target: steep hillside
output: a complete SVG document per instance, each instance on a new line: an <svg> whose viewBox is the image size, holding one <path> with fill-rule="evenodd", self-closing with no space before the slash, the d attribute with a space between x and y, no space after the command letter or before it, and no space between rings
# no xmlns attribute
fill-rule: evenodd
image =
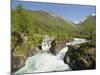
<svg viewBox="0 0 100 75"><path fill-rule="evenodd" d="M91 16L88 16L86 20L80 24L83 28L85 27L89 29L89 28L93 28L94 31L96 27L96 16L89 15Z"/></svg>
<svg viewBox="0 0 100 75"><path fill-rule="evenodd" d="M33 33L43 34L47 34L58 33L65 34L69 33L76 30L75 29L75 28L71 23L67 22L62 18L58 16L53 13L45 11L39 10L41 11L34 11L24 10L25 13L27 18L28 18L28 20L30 25L28 25L29 27L27 28L31 29L29 31ZM18 16L16 10L13 10L12 13L12 24L14 27L12 29L15 30L16 29L15 26L16 26L18 27L17 22L18 21L17 18Z"/></svg>
<svg viewBox="0 0 100 75"><path fill-rule="evenodd" d="M91 15L87 16L83 21L81 21L77 24L76 25L79 30L79 32L78 32L80 36L88 39L92 39L95 38L96 34L96 15Z"/></svg>

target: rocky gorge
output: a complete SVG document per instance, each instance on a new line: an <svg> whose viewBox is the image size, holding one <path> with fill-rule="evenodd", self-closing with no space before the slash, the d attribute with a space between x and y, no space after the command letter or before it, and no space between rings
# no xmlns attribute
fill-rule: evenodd
<svg viewBox="0 0 100 75"><path fill-rule="evenodd" d="M75 45L67 45L67 47L66 48L64 42L62 42L60 41L60 43L57 44L54 42L54 45L53 45L54 47L53 48L54 50L53 51L50 51L50 53L41 53L41 50L38 49L36 53L33 52L30 52L30 55L32 55L30 57L28 56L26 57L27 58L27 60L26 59L24 59L23 58L21 59L20 57L19 61L17 60L16 61L18 61L18 63L15 63L16 66L17 67L19 68L18 71L16 70L16 67L15 70L17 71L17 73L24 72L26 68L27 69L28 68L29 69L30 67L28 67L28 66L30 63L31 62L32 65L33 60L34 62L33 65L30 66L33 66L33 70L32 71L29 71L31 73L31 72L35 72L34 69L35 69L35 67L37 67L39 68L38 70L36 70L36 72L45 72L46 70L42 68L43 67L46 68L47 66L48 70L47 71L58 71L62 69L63 70L87 70L87 69L95 69L96 68L95 62L96 63L96 56L95 57L96 49L95 49L95 40L91 40L88 42L85 41L85 42L83 41L83 43L79 43L77 42L78 44ZM49 59L50 57L52 57L53 63L52 64L49 64L49 63L47 65L45 65L46 67L45 67L43 65L41 66L41 62L42 64L45 63L45 64L49 61L48 59ZM62 66L63 66L63 69L61 68L61 66L59 66L60 63L59 63L59 61L62 61L63 62L63 65ZM59 66L60 67L59 70L57 70L57 68L53 68L54 67L53 64L57 65L55 67ZM57 49L58 45L60 45L61 47L58 47L61 48L61 50L59 49L58 51L55 50ZM35 65L36 63L35 63L35 60L39 66L40 65L41 67L39 67ZM53 69L50 70L50 67L48 67L48 66L52 65L52 67ZM63 49L62 48L61 44L64 46ZM61 57L61 60L59 59L59 61L58 60L59 57ZM74 44L75 42L72 43L72 42L71 42L71 44ZM27 63L27 67L25 67ZM53 62L57 61L56 63ZM67 47L68 47L68 50L67 50ZM56 57L57 57L57 60L56 60ZM45 58L44 56L46 56ZM22 61L22 59L24 60ZM66 65L64 66L64 64ZM41 69L40 71L39 69ZM42 69L44 70L42 71ZM71 69L68 68L71 68ZM53 51L55 51L53 52ZM31 54L31 53L33 53ZM51 54L49 55L49 54ZM62 55L62 54L64 54ZM59 56L59 55L61 55ZM64 56L62 57L62 56ZM37 61L38 60L38 62ZM31 61L29 62L29 61ZM69 65L67 66L67 65ZM68 67L68 66L70 66ZM72 40L71 41L72 41ZM82 41L81 41L82 42ZM68 44L68 43L67 43ZM55 45L56 44L56 45ZM65 48L64 47L65 47ZM52 49L51 49L52 50ZM15 58L14 58L15 59ZM17 58L16 58L17 59ZM36 59L35 59L36 58ZM44 61L44 62L43 61ZM40 63L39 62L40 62ZM39 63L39 64L38 63ZM58 64L58 65L57 64ZM21 69L20 69L21 68Z"/></svg>
<svg viewBox="0 0 100 75"><path fill-rule="evenodd" d="M25 66L25 63L28 57L30 57L33 56L41 52L41 47L40 47L40 44L37 45L36 48L30 47L30 48L28 48L28 46L27 46L29 43L26 43L24 42L24 46L22 47L28 51L24 55L22 54L22 55L19 55L18 54L15 56L15 54L12 53L12 57L11 58L12 60L11 61L12 61L11 67L13 67L11 69L12 72L14 73L15 72L18 71L20 68L22 68L23 66ZM67 42L65 40L62 41L62 40L57 40L56 39L52 42L52 47L50 49L49 53L52 53L53 55L56 55L63 48L65 47L65 43ZM16 47L15 50L19 50ZM28 41L27 41L28 42ZM29 49L29 50L28 50Z"/></svg>

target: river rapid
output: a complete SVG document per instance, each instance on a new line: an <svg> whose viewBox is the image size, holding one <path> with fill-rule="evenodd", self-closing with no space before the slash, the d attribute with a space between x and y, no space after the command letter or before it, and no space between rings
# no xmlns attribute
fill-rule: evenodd
<svg viewBox="0 0 100 75"><path fill-rule="evenodd" d="M41 52L33 56L27 58L25 65L25 66L20 69L16 72L15 73L15 74L19 74L22 75L26 73L34 73L45 72L49 72L62 71L66 71L71 70L71 69L68 64L65 64L63 58L64 60L64 57L67 51L68 51L68 47L67 47L69 45L76 45L81 43L88 42L86 39L76 38L74 38L74 41L66 43L66 46L65 48L64 46L63 50L62 48L58 54L54 55L51 53L45 52Z"/></svg>

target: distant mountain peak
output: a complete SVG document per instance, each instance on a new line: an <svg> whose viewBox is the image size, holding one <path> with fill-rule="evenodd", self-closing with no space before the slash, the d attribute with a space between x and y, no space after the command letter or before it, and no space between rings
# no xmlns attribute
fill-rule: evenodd
<svg viewBox="0 0 100 75"><path fill-rule="evenodd" d="M88 18L86 17L80 21L75 21L74 24L80 24L86 20Z"/></svg>
<svg viewBox="0 0 100 75"><path fill-rule="evenodd" d="M77 24L81 23L79 22L81 21L75 21L72 23Z"/></svg>
<svg viewBox="0 0 100 75"><path fill-rule="evenodd" d="M75 21L74 24L80 24L84 22L84 21L90 17L95 17L96 15L97 14L93 13L89 15L85 17L85 18L80 21Z"/></svg>

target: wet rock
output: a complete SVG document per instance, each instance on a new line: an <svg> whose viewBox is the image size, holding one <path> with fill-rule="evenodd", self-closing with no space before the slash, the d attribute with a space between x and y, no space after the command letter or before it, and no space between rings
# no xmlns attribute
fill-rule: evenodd
<svg viewBox="0 0 100 75"><path fill-rule="evenodd" d="M59 40L55 39L52 43L52 48L50 49L51 53L55 54L54 55L58 54L60 50L66 46L66 42L68 41L64 40Z"/></svg>
<svg viewBox="0 0 100 75"><path fill-rule="evenodd" d="M16 71L25 65L26 57L27 56L13 56L11 62L12 60L11 69L12 73Z"/></svg>
<svg viewBox="0 0 100 75"><path fill-rule="evenodd" d="M57 44L55 39L54 39L51 44L50 52L54 54L56 54L56 49L55 51L56 45Z"/></svg>
<svg viewBox="0 0 100 75"><path fill-rule="evenodd" d="M90 41L92 42L88 42L81 44L73 46L69 46L68 45L69 49L64 58L64 62L68 64L69 64L70 67L74 70L80 70L91 69L95 69L96 67L96 63L95 65L96 61L96 56L95 52L96 54L95 41Z"/></svg>

